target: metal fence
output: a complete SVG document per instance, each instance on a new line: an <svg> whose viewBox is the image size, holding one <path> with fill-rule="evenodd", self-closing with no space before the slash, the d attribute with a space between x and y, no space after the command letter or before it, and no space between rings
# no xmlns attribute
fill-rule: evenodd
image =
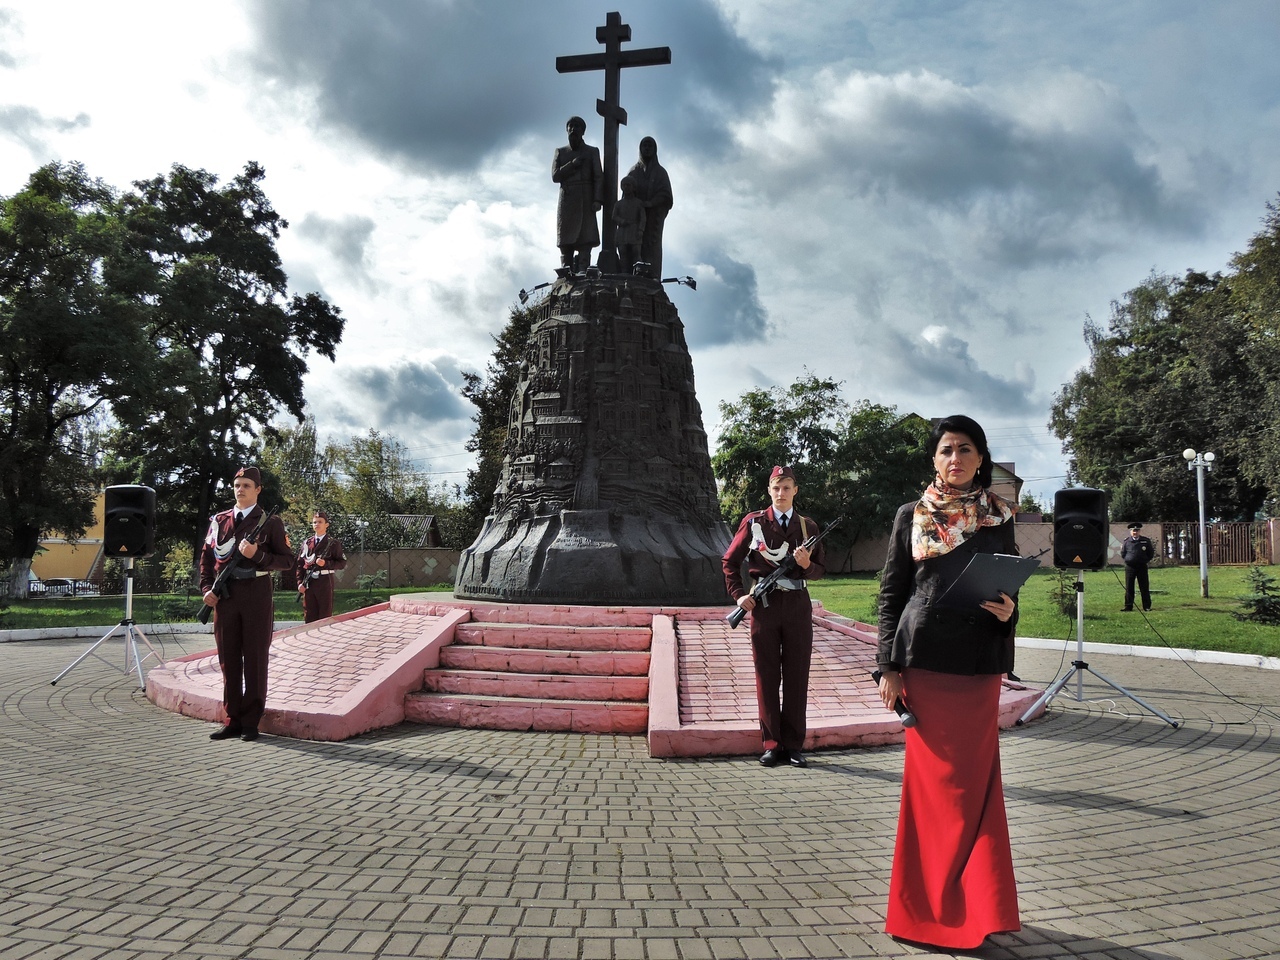
<svg viewBox="0 0 1280 960"><path fill-rule="evenodd" d="M1247 565L1257 563L1273 563L1267 522L1220 522L1206 524L1206 542L1209 552L1208 561L1210 565ZM1162 524L1162 554L1166 562L1181 565L1200 565L1199 523L1194 522Z"/></svg>

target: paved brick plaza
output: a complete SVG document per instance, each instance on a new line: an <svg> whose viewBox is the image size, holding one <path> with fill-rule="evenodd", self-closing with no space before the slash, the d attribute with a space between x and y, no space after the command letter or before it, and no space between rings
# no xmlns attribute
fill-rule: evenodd
<svg viewBox="0 0 1280 960"><path fill-rule="evenodd" d="M744 759L650 760L642 737L514 733L404 726L335 744L265 738L253 744L208 742L209 725L157 709L121 673L91 657L54 688L48 681L89 643L71 640L0 643L0 958L318 957L671 958L888 957L923 955L880 934L896 809L901 747L816 752L808 770L768 770ZM1178 661L1090 655L1096 668L1186 723L1176 731L1130 704L1054 702L1048 719L1002 734L1005 780L1025 928L972 955L993 958L1087 957L1137 960L1280 957L1280 722L1230 703ZM1199 664L1195 669L1230 695L1280 711L1280 673L1252 668ZM1063 662L1059 652L1019 650L1019 674L1040 687L1052 681ZM186 653L207 647L207 637L189 641ZM1087 683L1086 695L1105 696L1105 688Z"/></svg>

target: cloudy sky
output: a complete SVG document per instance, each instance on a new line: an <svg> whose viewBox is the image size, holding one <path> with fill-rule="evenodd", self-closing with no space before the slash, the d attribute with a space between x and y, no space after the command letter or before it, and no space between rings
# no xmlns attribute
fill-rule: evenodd
<svg viewBox="0 0 1280 960"><path fill-rule="evenodd" d="M549 163L572 113L589 120L588 143L601 144L600 74L557 75L555 56L599 51L594 29L615 9L632 28L632 47L671 46L672 65L623 71L620 163L630 165L643 135L655 136L676 201L667 223L664 273L695 276L698 290L669 286L687 328L705 420L714 439L720 403L754 387L785 386L806 371L843 381L845 394L929 416L966 411L987 425L997 459L1015 461L1031 492L1050 502L1066 468L1046 423L1053 395L1086 359L1081 325L1154 271L1219 270L1249 241L1280 184L1280 4L1272 0L971 0L394 0L223 0L203 2L23 2L0 6L0 194L13 194L40 163L75 160L120 189L179 163L231 178L251 159L266 166L266 193L291 225L278 245L295 292L321 291L349 320L335 363L313 360L307 398L323 434L340 440L373 427L401 438L422 470L450 483L464 479L471 409L460 396L461 370L482 370L519 290L553 278L555 198Z"/></svg>

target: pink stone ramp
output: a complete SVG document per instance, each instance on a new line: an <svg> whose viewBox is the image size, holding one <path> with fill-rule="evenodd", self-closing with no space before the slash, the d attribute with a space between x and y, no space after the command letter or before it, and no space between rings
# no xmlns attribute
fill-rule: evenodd
<svg viewBox="0 0 1280 960"><path fill-rule="evenodd" d="M753 754L761 750L749 636L745 624L734 631L721 616L691 616L655 617L651 657L649 752L654 758ZM811 663L806 751L828 747L872 746L903 741L904 731L896 716L883 708L869 675L875 668L876 634L873 627L831 614L814 601L814 654ZM1005 680L1001 698L1000 726L1009 728L1042 692Z"/></svg>
<svg viewBox="0 0 1280 960"><path fill-rule="evenodd" d="M451 642L456 625L470 618L470 611L461 607L430 612L400 612L384 604L276 633L270 655L267 709L260 728L264 733L316 740L342 740L370 730L402 723L406 694L422 687L424 670L438 665L440 648ZM225 720L221 707L222 678L215 651L168 661L147 674L146 696L160 707L189 716L216 722Z"/></svg>

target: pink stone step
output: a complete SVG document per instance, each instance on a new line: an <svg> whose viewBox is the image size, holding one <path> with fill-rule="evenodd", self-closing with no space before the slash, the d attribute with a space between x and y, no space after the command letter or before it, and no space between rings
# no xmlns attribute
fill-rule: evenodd
<svg viewBox="0 0 1280 960"><path fill-rule="evenodd" d="M561 674L585 676L648 676L650 661L649 652L630 652L529 649L511 647L466 645L455 643L441 650L440 665L446 668L474 670L508 671L531 674Z"/></svg>
<svg viewBox="0 0 1280 960"><path fill-rule="evenodd" d="M393 610L423 615L444 616L448 611L462 607L469 610L473 621L590 626L610 625L648 627L653 615L662 608L577 606L507 603L458 600L437 594L404 594L391 597L390 605Z"/></svg>
<svg viewBox="0 0 1280 960"><path fill-rule="evenodd" d="M405 698L405 717L407 721L443 726L520 731L530 730L614 734L645 734L648 722L648 704L582 700L560 700L528 699L455 694L414 693Z"/></svg>
<svg viewBox="0 0 1280 960"><path fill-rule="evenodd" d="M648 677L576 676L544 674L514 674L497 671L442 669L429 669L424 672L424 690L431 692L531 699L645 701L648 694Z"/></svg>
<svg viewBox="0 0 1280 960"><path fill-rule="evenodd" d="M531 649L619 651L646 651L650 648L652 632L650 627L606 626L586 626L481 622L473 621L456 627L454 643L464 645L512 647Z"/></svg>

